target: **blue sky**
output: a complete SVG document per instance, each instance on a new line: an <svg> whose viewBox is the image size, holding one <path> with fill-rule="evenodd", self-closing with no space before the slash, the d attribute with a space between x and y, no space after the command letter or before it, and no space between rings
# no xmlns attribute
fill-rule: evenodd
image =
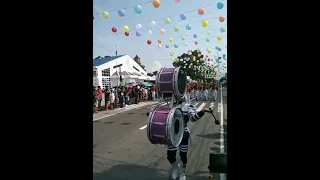
<svg viewBox="0 0 320 180"><path fill-rule="evenodd" d="M137 54L141 59L142 63L146 66L147 73L158 70L162 67L172 67L172 62L174 58L190 49L199 49L207 54L206 48L210 48L213 52L207 55L212 57L217 55L216 46L223 48L219 54L226 54L227 39L226 32L220 33L220 27L227 29L227 25L226 20L222 23L218 21L219 16L224 16L227 20L227 7L226 0L182 0L178 3L175 3L174 0L161 0L161 5L157 9L152 6L152 1L144 0L93 0L93 10L95 19L93 21L93 57L111 55L115 55L115 45L119 55L127 54L133 57ZM142 25L142 36L138 37L135 35L137 23ZM152 30L153 34L149 36L147 32L150 28L150 21L155 21L157 25ZM132 8L136 5L142 5L142 14L136 14ZM130 35L125 37L123 27L126 24L130 29ZM225 6L222 10L217 9L216 5L219 1L224 2ZM117 11L120 9L125 9L125 17L120 17ZM108 19L104 19L101 14L104 11L109 12L110 16ZM202 20L206 20L210 23L205 29L201 25ZM205 40L208 31L212 32L209 44ZM198 8L204 8L205 12L204 15L198 15ZM171 19L170 24L165 24L163 20L167 17ZM186 20L180 20L180 13L186 14ZM193 28L188 32L185 27L189 23ZM116 27L119 30L114 34L111 30L112 27ZM179 32L175 32L173 26L180 26ZM162 28L166 30L166 35L159 34ZM162 48L158 48L158 40L162 40ZM216 36L222 36L223 39L218 42ZM171 37L175 40L171 43L167 40ZM147 40L151 40L152 44L147 46ZM181 36L186 36L186 41L181 40ZM175 55L170 57L170 54L174 49ZM193 44L196 39L200 43L197 45ZM173 48L174 44L178 44L179 48ZM169 45L171 48L165 48L165 45ZM187 47L183 42L188 42ZM225 59L221 64L226 64ZM196 34L197 38L192 37Z"/></svg>

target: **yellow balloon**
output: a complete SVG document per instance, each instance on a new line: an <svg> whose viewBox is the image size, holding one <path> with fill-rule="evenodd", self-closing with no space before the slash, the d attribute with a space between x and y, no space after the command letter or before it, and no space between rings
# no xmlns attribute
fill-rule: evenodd
<svg viewBox="0 0 320 180"><path fill-rule="evenodd" d="M202 27L207 27L208 25L208 21L202 21Z"/></svg>
<svg viewBox="0 0 320 180"><path fill-rule="evenodd" d="M173 42L173 38L169 38L169 42Z"/></svg>
<svg viewBox="0 0 320 180"><path fill-rule="evenodd" d="M108 19L109 17L109 13L106 11L102 12L102 14L103 18Z"/></svg>
<svg viewBox="0 0 320 180"><path fill-rule="evenodd" d="M129 27L128 26L124 26L123 29L124 32L129 32Z"/></svg>
<svg viewBox="0 0 320 180"><path fill-rule="evenodd" d="M169 19L171 18L165 18L164 22L166 23L164 24L169 24L171 20Z"/></svg>
<svg viewBox="0 0 320 180"><path fill-rule="evenodd" d="M218 41L221 41L222 39L221 35L220 37L219 35L217 38Z"/></svg>

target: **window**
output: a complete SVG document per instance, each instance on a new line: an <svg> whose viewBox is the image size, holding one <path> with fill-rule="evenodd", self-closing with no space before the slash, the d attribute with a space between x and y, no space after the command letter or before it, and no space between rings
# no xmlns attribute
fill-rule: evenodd
<svg viewBox="0 0 320 180"><path fill-rule="evenodd" d="M109 77L107 78L102 78L102 86L103 88L110 87L111 87L111 82Z"/></svg>
<svg viewBox="0 0 320 180"><path fill-rule="evenodd" d="M95 71L93 71L93 77L97 77L97 72Z"/></svg>
<svg viewBox="0 0 320 180"><path fill-rule="evenodd" d="M145 74L141 72L142 75L146 75Z"/></svg>
<svg viewBox="0 0 320 180"><path fill-rule="evenodd" d="M114 69L122 66L122 64L118 64L120 65L113 66Z"/></svg>
<svg viewBox="0 0 320 180"><path fill-rule="evenodd" d="M133 67L136 71L140 72L137 68L133 66Z"/></svg>
<svg viewBox="0 0 320 180"><path fill-rule="evenodd" d="M102 76L110 76L110 68L102 70Z"/></svg>

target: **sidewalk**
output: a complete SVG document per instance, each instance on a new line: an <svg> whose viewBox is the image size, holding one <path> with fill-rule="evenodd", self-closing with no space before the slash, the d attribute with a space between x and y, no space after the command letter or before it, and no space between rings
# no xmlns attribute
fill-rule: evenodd
<svg viewBox="0 0 320 180"><path fill-rule="evenodd" d="M104 111L99 111L98 113L94 113L93 116L93 121L97 120L111 116L112 116L120 112L123 112L128 111L134 109L140 108L145 106L152 105L159 103L159 101L155 100L153 101L146 101L138 103L139 104L134 104L128 105L122 108L117 108L112 110Z"/></svg>

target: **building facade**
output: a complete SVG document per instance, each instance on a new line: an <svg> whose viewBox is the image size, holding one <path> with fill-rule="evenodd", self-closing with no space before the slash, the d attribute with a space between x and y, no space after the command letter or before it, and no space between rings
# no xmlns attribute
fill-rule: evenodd
<svg viewBox="0 0 320 180"><path fill-rule="evenodd" d="M142 83L146 80L151 80L154 78L147 76L147 72L141 68L139 64L128 55L123 55L119 56L112 56L98 57L93 60L93 86L100 86L104 88L108 86L109 87L115 86L122 85L133 82L138 83ZM123 84L120 83L120 75L124 79Z"/></svg>

